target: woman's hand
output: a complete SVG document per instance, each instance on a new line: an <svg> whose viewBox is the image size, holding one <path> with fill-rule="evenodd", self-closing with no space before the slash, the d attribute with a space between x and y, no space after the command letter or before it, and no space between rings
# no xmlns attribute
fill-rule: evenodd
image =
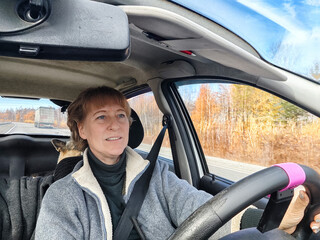
<svg viewBox="0 0 320 240"><path fill-rule="evenodd" d="M299 190L299 194L295 194L287 210L279 227L279 229L281 229L285 231L290 234L291 234L295 231L296 227L300 222L304 216L304 212L306 207L309 203L309 198L305 191L303 190ZM314 216L314 221L310 222L310 227L314 233L318 233L320 230L320 214L318 214Z"/></svg>
<svg viewBox="0 0 320 240"><path fill-rule="evenodd" d="M297 226L300 222L304 216L304 213L305 209L309 203L309 198L305 191L300 189L299 194L295 194L280 224L279 229L283 230L288 233L291 234L295 231ZM315 228L315 226L319 226L320 222L320 220L317 224L319 225L314 225ZM320 219L320 214L319 216L319 221Z"/></svg>
<svg viewBox="0 0 320 240"><path fill-rule="evenodd" d="M316 216L315 214L314 221L311 222L310 225L311 228L314 233L318 233L320 230L320 214L317 214Z"/></svg>

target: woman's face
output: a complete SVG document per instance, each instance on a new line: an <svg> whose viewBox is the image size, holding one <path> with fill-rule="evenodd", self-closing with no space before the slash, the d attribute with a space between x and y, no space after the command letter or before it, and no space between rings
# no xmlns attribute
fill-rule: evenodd
<svg viewBox="0 0 320 240"><path fill-rule="evenodd" d="M129 131L129 121L128 117L125 112L124 108L119 105L115 103L107 103L105 106L96 108L93 106L90 108L83 122L78 124L79 134L82 139L86 139L90 148L92 152L98 159L106 164L112 165L118 162L120 156L123 152L128 143Z"/></svg>

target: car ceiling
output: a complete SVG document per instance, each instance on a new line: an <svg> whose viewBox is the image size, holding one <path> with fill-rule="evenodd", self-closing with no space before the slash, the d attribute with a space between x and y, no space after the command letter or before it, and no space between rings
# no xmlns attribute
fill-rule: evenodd
<svg viewBox="0 0 320 240"><path fill-rule="evenodd" d="M123 62L75 61L42 60L21 58L0 57L0 95L32 97L44 97L72 101L80 91L90 86L108 85L123 91L142 85L153 79L159 79L192 76L220 76L237 78L255 84L261 79L270 79L278 81L285 81L286 77L278 70L262 61L254 50L240 38L208 20L173 4L162 1L150 1L157 5L165 6L170 11L150 6L136 6L141 3L151 5L146 1L129 1L134 5L128 6L119 6L127 13L130 25L131 43L131 52L129 58ZM188 50L193 52L196 56L189 56L179 50ZM172 11L179 12L188 18L176 14ZM121 4L120 0L112 3ZM189 18L196 22L191 22Z"/></svg>

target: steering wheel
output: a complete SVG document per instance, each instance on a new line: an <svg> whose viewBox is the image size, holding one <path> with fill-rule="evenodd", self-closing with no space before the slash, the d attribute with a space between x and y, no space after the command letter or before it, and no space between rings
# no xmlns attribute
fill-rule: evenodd
<svg viewBox="0 0 320 240"><path fill-rule="evenodd" d="M310 203L306 210L303 220L299 224L293 236L297 239L308 239L312 233L309 224L319 209L320 201L320 177L318 173L312 169L306 166L292 163L284 163L264 169L249 176L237 182L219 193L189 216L176 230L170 237L169 240L184 239L207 239L221 227L225 223L242 210L268 194L278 191L285 188L292 188L303 183L310 198ZM279 165L293 164L304 176L304 181L295 185L294 180L297 172L287 171Z"/></svg>

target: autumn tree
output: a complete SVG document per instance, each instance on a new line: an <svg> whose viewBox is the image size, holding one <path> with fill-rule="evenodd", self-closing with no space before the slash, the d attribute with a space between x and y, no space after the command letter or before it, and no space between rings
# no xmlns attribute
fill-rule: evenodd
<svg viewBox="0 0 320 240"><path fill-rule="evenodd" d="M13 109L7 109L5 112L8 118L6 119L9 121L15 121L15 113Z"/></svg>
<svg viewBox="0 0 320 240"><path fill-rule="evenodd" d="M137 112L142 123L143 124L145 136L144 141L149 143L152 144L158 135L159 132L162 127L162 119L163 115L161 111L159 109L154 99L154 96L150 93L146 93L133 98L129 99L129 103L132 108Z"/></svg>
<svg viewBox="0 0 320 240"><path fill-rule="evenodd" d="M210 90L210 85L204 84L200 88L199 94L195 102L195 108L191 113L191 117L194 123L194 126L196 129L200 138L201 143L202 143L205 150L215 147L215 139L218 137L215 131L212 131L212 129L215 129L217 124L220 108L220 107L217 103L220 96L214 92Z"/></svg>
<svg viewBox="0 0 320 240"><path fill-rule="evenodd" d="M62 109L58 108L56 109L55 109L54 113L54 117L55 121L54 122L54 126L60 128L68 128L67 123L67 113L65 112L61 112L61 110Z"/></svg>
<svg viewBox="0 0 320 240"><path fill-rule="evenodd" d="M308 117L308 113L304 110L284 100L282 100L280 101L281 111L279 111L279 118L280 120L285 122L286 123L290 121L296 121L299 119Z"/></svg>
<svg viewBox="0 0 320 240"><path fill-rule="evenodd" d="M29 110L23 117L23 121L26 123L34 123L35 117L35 110L31 109L29 109Z"/></svg>
<svg viewBox="0 0 320 240"><path fill-rule="evenodd" d="M0 120L1 122L5 122L9 121L9 114L6 110L6 112L0 112Z"/></svg>

